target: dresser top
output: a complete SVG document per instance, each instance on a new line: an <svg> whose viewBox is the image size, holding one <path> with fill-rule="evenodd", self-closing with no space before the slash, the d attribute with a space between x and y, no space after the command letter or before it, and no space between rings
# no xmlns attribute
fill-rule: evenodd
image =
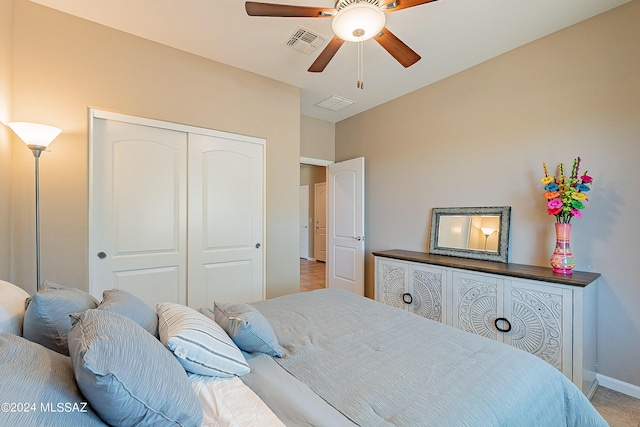
<svg viewBox="0 0 640 427"><path fill-rule="evenodd" d="M461 258L450 256L436 255L428 253L394 249L396 250L374 251L372 255L383 257L442 266L481 272L554 283L573 286L584 287L595 281L600 277L600 273L576 271L569 275L554 273L551 268L536 266Z"/></svg>

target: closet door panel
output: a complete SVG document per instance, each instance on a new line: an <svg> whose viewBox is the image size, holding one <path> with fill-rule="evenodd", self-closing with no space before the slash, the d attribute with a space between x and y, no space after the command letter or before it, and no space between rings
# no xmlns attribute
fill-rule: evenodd
<svg viewBox="0 0 640 427"><path fill-rule="evenodd" d="M209 135L189 134L189 277L188 304L197 308L217 302L249 302L264 299L263 271L263 199L263 145Z"/></svg>
<svg viewBox="0 0 640 427"><path fill-rule="evenodd" d="M95 119L94 127L91 166L90 249L91 293L100 300L105 289L120 288L132 292L154 308L160 292L164 297L161 301L186 302L187 249L186 245L187 155L187 134L183 132L111 120Z"/></svg>

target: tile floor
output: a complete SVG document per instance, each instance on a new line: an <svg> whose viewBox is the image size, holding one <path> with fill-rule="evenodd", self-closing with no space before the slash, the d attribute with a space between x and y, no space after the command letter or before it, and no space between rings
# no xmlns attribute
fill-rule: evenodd
<svg viewBox="0 0 640 427"><path fill-rule="evenodd" d="M610 427L640 427L640 400L601 386L596 391L591 401L594 406L610 425ZM300 291L302 292L325 288L325 263L300 259Z"/></svg>

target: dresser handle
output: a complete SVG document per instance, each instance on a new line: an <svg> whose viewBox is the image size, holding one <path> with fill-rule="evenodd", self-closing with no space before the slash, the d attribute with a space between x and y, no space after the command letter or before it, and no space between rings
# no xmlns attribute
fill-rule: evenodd
<svg viewBox="0 0 640 427"><path fill-rule="evenodd" d="M494 325L498 331L503 332L509 332L512 328L512 326L510 322L506 318L502 317L498 318L497 317L494 321ZM507 328L505 329L500 328L498 325L499 320L500 321L502 321L506 322L507 326Z"/></svg>
<svg viewBox="0 0 640 427"><path fill-rule="evenodd" d="M411 294L409 293L405 293L402 295L402 299L405 304L411 304L413 299Z"/></svg>

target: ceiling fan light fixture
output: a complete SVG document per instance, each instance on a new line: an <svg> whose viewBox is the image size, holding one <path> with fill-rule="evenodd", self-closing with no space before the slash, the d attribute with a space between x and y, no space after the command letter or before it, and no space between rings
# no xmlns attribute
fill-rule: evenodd
<svg viewBox="0 0 640 427"><path fill-rule="evenodd" d="M384 12L378 7L372 4L365 2L358 2L350 5L339 10L332 20L332 28L335 34L341 39L345 41L356 42L368 40L379 34L384 27L386 18Z"/></svg>

